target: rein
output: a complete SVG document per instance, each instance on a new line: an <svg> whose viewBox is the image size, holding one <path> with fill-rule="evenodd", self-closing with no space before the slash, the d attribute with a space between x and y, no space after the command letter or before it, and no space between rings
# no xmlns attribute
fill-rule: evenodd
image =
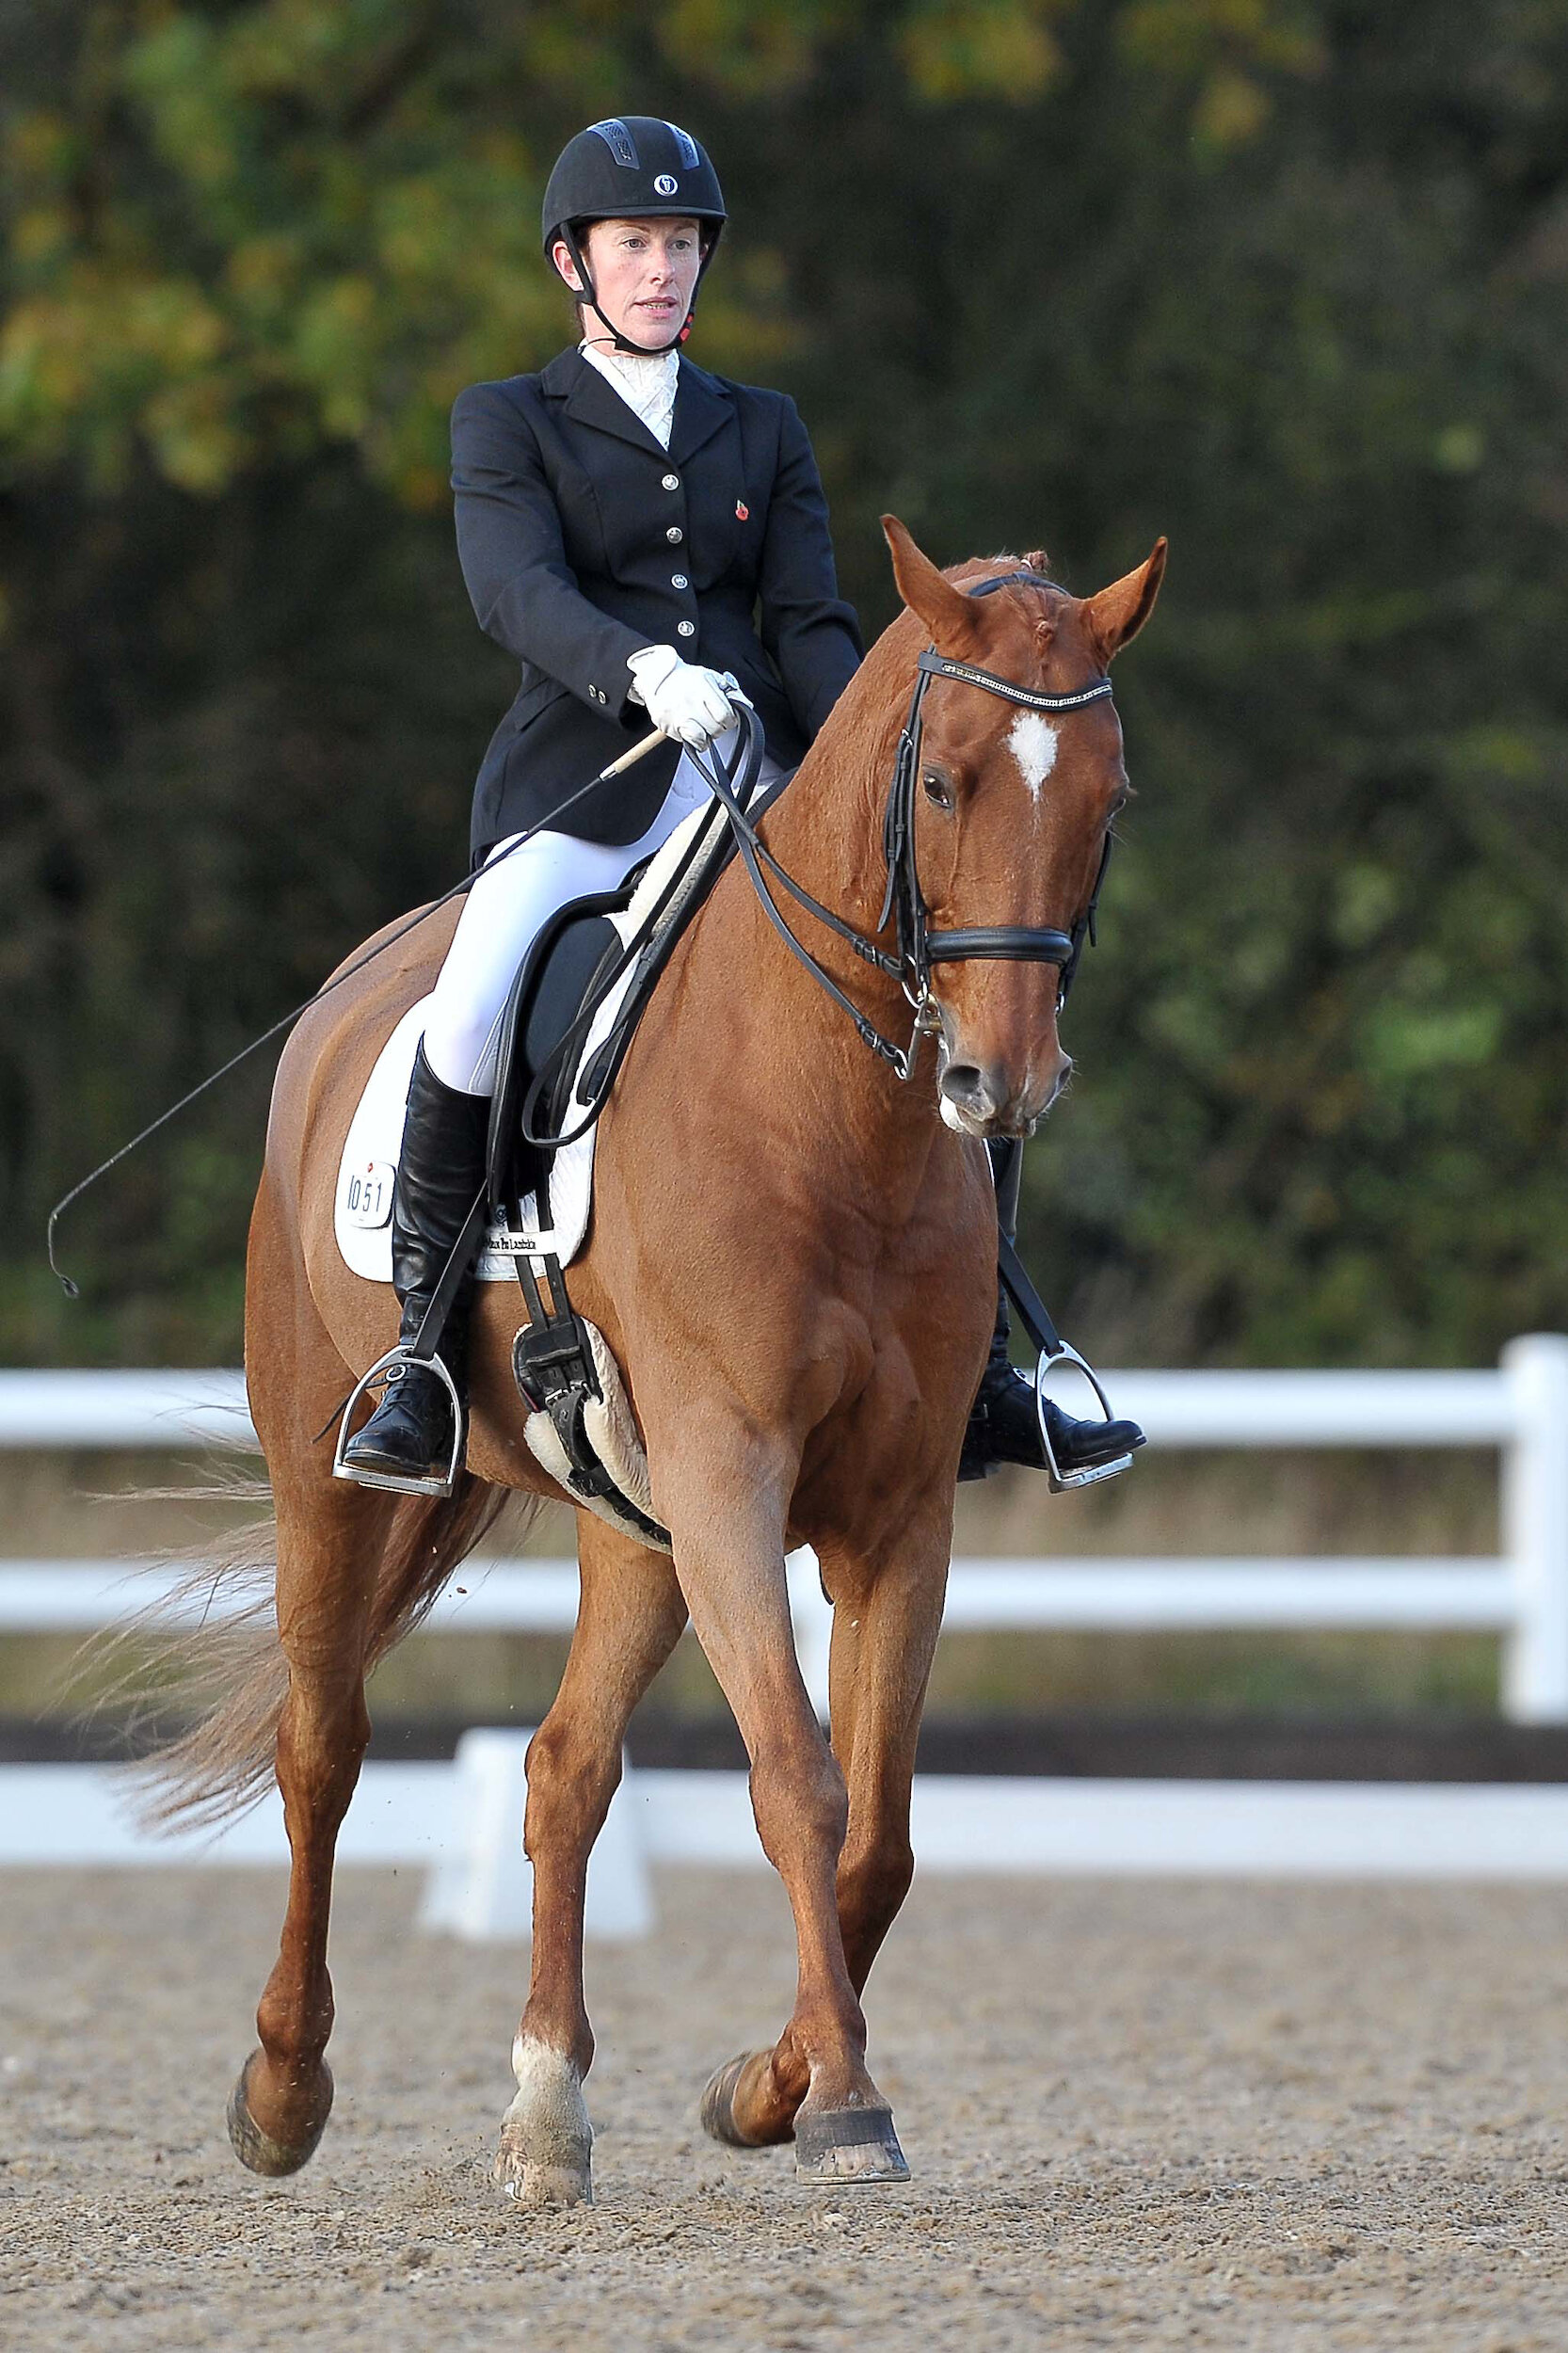
<svg viewBox="0 0 1568 2353"><path fill-rule="evenodd" d="M820 902L788 872L764 844L744 806L761 754L761 726L748 704L739 708L743 737L734 764L721 776L724 761L692 755L728 818L750 879L769 918L792 953L849 1016L863 1043L906 1082L913 1075L921 1036L938 1031L941 1017L932 984L934 966L980 959L1049 963L1059 967L1057 1011L1065 1003L1086 943L1094 944L1098 900L1111 856L1112 837L1107 833L1090 901L1071 930L1017 926L987 926L931 932L917 869L913 798L920 771L925 697L935 680L960 681L1036 712L1070 712L1112 696L1112 680L1104 675L1071 692L1051 696L927 648L920 654L911 704L901 734L884 817L883 842L888 878L874 935L867 936ZM902 1047L884 1036L792 931L767 885L769 877L874 969L898 982L915 1014L909 1043ZM978 597L1012 584L1056 585L1031 570L1022 569L981 583L965 593ZM891 953L877 943L893 919L896 941Z"/></svg>

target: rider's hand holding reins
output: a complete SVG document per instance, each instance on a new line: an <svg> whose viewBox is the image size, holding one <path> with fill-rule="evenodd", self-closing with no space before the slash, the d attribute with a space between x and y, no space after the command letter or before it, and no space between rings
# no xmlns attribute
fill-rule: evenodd
<svg viewBox="0 0 1568 2353"><path fill-rule="evenodd" d="M703 748L735 723L728 694L739 689L735 678L687 663L668 645L654 645L628 658L628 666L633 674L635 695L641 697L656 728L696 751Z"/></svg>

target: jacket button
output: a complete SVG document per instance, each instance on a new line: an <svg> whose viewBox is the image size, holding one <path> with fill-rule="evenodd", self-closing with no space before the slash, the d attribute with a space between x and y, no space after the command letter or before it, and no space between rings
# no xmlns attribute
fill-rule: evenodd
<svg viewBox="0 0 1568 2353"><path fill-rule="evenodd" d="M671 585L678 590L683 590L688 587L689 582L686 574L677 573L672 576Z"/></svg>
<svg viewBox="0 0 1568 2353"><path fill-rule="evenodd" d="M678 633L684 637L690 637L696 634L696 625L688 620L682 620L678 625Z"/></svg>
<svg viewBox="0 0 1568 2353"><path fill-rule="evenodd" d="M665 535L667 540L671 545L680 543L683 538L683 530L679 524L667 527Z"/></svg>
<svg viewBox="0 0 1568 2353"><path fill-rule="evenodd" d="M680 489L680 482L679 475L673 472L666 472L663 478L663 487L669 491Z"/></svg>

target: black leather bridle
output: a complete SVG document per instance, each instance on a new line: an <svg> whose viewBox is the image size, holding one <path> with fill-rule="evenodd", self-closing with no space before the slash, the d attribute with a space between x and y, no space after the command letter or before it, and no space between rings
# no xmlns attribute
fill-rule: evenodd
<svg viewBox="0 0 1568 2353"><path fill-rule="evenodd" d="M888 880L875 935L870 937L847 923L797 883L767 850L746 808L762 758L762 728L748 705L738 705L742 733L732 763L694 756L728 816L744 864L764 908L789 948L848 1015L863 1042L906 1081L914 1071L921 1035L937 1032L941 1018L932 984L933 967L940 963L990 959L1054 964L1059 968L1057 1011L1066 1000L1086 943L1094 944L1097 905L1110 858L1112 837L1107 833L1090 901L1070 930L1004 926L930 931L917 870L914 821L926 695L936 679L968 684L1035 712L1072 712L1112 696L1112 680L1103 674L1067 694L1048 695L927 648L920 655L910 708L901 734L882 826ZM793 935L768 888L768 875L865 962L899 983L915 1013L910 1043L903 1048L884 1036ZM981 582L965 593L979 597L1012 584L1059 586L1026 568ZM892 919L896 944L891 953L877 944Z"/></svg>

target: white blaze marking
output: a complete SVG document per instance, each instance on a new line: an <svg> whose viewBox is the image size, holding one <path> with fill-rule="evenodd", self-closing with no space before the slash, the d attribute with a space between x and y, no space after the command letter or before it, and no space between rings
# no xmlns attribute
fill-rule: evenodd
<svg viewBox="0 0 1568 2353"><path fill-rule="evenodd" d="M1010 729L1007 741L1032 798L1037 802L1042 786L1053 771L1058 748L1057 730L1040 713L1027 710L1019 712Z"/></svg>

